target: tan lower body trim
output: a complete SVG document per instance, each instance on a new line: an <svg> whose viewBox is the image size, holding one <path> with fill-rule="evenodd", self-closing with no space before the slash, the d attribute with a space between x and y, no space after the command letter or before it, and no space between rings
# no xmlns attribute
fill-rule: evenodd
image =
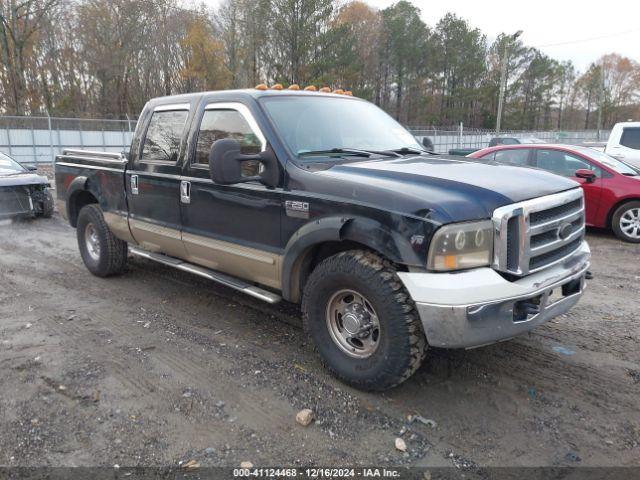
<svg viewBox="0 0 640 480"><path fill-rule="evenodd" d="M105 221L110 229L114 235L120 239L129 243L136 243L135 240L131 234L126 216L117 213L111 212L104 212L103 214Z"/></svg>
<svg viewBox="0 0 640 480"><path fill-rule="evenodd" d="M272 253L210 238L187 233L183 233L182 237L187 253L185 260L197 264L247 280L281 290L280 270L282 257Z"/></svg>
<svg viewBox="0 0 640 480"><path fill-rule="evenodd" d="M168 255L230 275L276 289L281 291L281 272L282 256L273 253L218 240L203 236L187 233L134 219L129 219L129 225L133 235L131 242L136 243L142 248L149 251ZM127 218L121 217L125 227ZM109 224L114 233L121 238L116 232ZM123 227L118 224L117 228Z"/></svg>
<svg viewBox="0 0 640 480"><path fill-rule="evenodd" d="M142 221L129 218L129 224L133 237L138 245L144 249L153 252L161 253L183 259L188 256L181 238L181 234L179 230L173 229Z"/></svg>

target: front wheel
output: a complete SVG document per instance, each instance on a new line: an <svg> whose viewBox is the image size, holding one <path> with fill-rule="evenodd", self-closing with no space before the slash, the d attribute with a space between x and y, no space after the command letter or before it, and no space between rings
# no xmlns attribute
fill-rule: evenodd
<svg viewBox="0 0 640 480"><path fill-rule="evenodd" d="M96 276L105 277L120 273L124 270L127 259L127 243L115 237L106 224L100 207L95 204L85 205L80 211L77 223L77 239L82 258L89 271Z"/></svg>
<svg viewBox="0 0 640 480"><path fill-rule="evenodd" d="M631 201L620 206L614 213L612 217L612 227L615 234L622 240L633 243L640 243L640 201Z"/></svg>
<svg viewBox="0 0 640 480"><path fill-rule="evenodd" d="M51 192L48 188L45 192L44 197L42 204L41 216L44 218L52 218L54 211L54 202L53 197Z"/></svg>
<svg viewBox="0 0 640 480"><path fill-rule="evenodd" d="M355 250L340 253L326 259L313 270L305 286L302 309L305 327L309 333L326 367L339 378L354 387L366 390L385 390L397 385L409 378L419 367L426 352L426 340L413 302L389 262L370 252Z"/></svg>

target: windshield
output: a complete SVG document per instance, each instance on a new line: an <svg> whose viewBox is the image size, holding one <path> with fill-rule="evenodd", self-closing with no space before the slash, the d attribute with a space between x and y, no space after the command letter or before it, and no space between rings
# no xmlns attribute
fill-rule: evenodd
<svg viewBox="0 0 640 480"><path fill-rule="evenodd" d="M4 174L21 173L26 171L22 166L13 160L9 157L1 153L0 154L0 175Z"/></svg>
<svg viewBox="0 0 640 480"><path fill-rule="evenodd" d="M424 150L411 133L380 109L371 103L350 98L288 96L263 98L262 102L280 136L292 153L298 156L311 152L320 152L334 149L372 151L398 150L404 148L422 151Z"/></svg>
<svg viewBox="0 0 640 480"><path fill-rule="evenodd" d="M638 175L638 173L635 169L607 154L591 148L583 147L581 148L577 148L577 150L595 160L601 163L605 166L623 175L632 176Z"/></svg>

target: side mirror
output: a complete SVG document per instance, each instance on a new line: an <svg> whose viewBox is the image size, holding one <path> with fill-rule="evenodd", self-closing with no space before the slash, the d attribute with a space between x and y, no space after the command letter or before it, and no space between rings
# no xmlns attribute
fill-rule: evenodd
<svg viewBox="0 0 640 480"><path fill-rule="evenodd" d="M577 178L581 178L586 180L586 183L591 183L595 182L596 178L596 174L592 170L586 169L580 169L576 170L575 175Z"/></svg>
<svg viewBox="0 0 640 480"><path fill-rule="evenodd" d="M279 179L279 172L276 157L270 149L255 155L246 155L241 153L239 142L234 139L228 138L214 141L209 156L210 176L216 184L227 185L254 181L258 181L269 187L277 187ZM257 163L261 164L258 168L250 168Z"/></svg>
<svg viewBox="0 0 640 480"><path fill-rule="evenodd" d="M27 165L26 168L28 171L33 172L37 171L38 169L39 168L35 165Z"/></svg>

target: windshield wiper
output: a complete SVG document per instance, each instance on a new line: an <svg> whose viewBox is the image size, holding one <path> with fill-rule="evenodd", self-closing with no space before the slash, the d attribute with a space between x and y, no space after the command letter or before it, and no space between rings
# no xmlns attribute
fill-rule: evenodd
<svg viewBox="0 0 640 480"><path fill-rule="evenodd" d="M398 156L409 154L419 154L417 155L426 154L434 154L431 152L424 150L413 148L405 147L401 147L401 148L386 150L378 153L388 153L386 154L392 153Z"/></svg>
<svg viewBox="0 0 640 480"><path fill-rule="evenodd" d="M331 148L333 149L310 151L299 151L298 154L300 156L312 156L319 155L336 154L356 156L369 157L373 154L372 153L364 150L355 149L347 148Z"/></svg>
<svg viewBox="0 0 640 480"><path fill-rule="evenodd" d="M350 148L334 148L325 150L307 151L302 151L298 152L298 156L307 156L322 155L337 154L354 156L371 157L371 155L389 156L401 158L405 154L418 154L431 153L426 151L404 147L396 149L388 150L366 150Z"/></svg>

